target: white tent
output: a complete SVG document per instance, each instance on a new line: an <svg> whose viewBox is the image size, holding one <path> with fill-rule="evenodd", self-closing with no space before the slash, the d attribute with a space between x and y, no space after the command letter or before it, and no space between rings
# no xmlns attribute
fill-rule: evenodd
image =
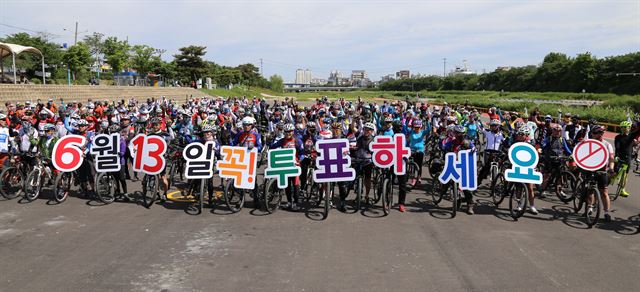
<svg viewBox="0 0 640 292"><path fill-rule="evenodd" d="M41 55L42 67L42 72L43 84L46 84L45 78L44 61L44 57L41 51L36 48L14 44L4 43L0 42L0 65L5 56L12 55L13 65L14 83L17 83L16 68L15 63L15 59L18 54L25 52L29 52ZM4 66L0 66L1 71L0 76L4 76Z"/></svg>

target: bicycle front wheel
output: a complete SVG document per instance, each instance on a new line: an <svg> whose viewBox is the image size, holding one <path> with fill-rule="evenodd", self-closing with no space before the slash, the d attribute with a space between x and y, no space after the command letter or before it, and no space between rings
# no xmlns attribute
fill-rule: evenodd
<svg viewBox="0 0 640 292"><path fill-rule="evenodd" d="M27 201L31 202L38 198L41 190L42 184L41 170L37 168L30 172L27 178L25 186L25 197Z"/></svg>
<svg viewBox="0 0 640 292"><path fill-rule="evenodd" d="M324 215L323 219L326 220L328 217L329 212L331 208L332 200L332 187L333 189L332 183L325 183L324 186L324 190L322 191L323 195L322 197L323 197L322 201L324 202L323 217Z"/></svg>
<svg viewBox="0 0 640 292"><path fill-rule="evenodd" d="M277 211L281 203L284 190L278 188L277 181L274 179L270 179L267 183L264 191L265 193L264 206L267 212L271 214ZM290 187L292 186L287 186Z"/></svg>
<svg viewBox="0 0 640 292"><path fill-rule="evenodd" d="M114 203L115 199L115 191L116 181L112 174L103 172L98 174L95 184L96 188L96 193L100 201L106 204Z"/></svg>
<svg viewBox="0 0 640 292"><path fill-rule="evenodd" d="M502 173L498 173L494 178L491 183L491 196L495 206L497 207L501 204L505 197L506 189L506 182Z"/></svg>
<svg viewBox="0 0 640 292"><path fill-rule="evenodd" d="M19 196L23 195L24 185L25 180L24 176L21 172L17 167L11 167L3 169L0 175L0 194L7 199L13 199Z"/></svg>
<svg viewBox="0 0 640 292"><path fill-rule="evenodd" d="M158 197L158 178L154 175L149 175L145 174L143 178L142 185L142 194L143 204L146 208L150 208Z"/></svg>
<svg viewBox="0 0 640 292"><path fill-rule="evenodd" d="M420 179L419 174L419 168L417 163L416 162L412 162L407 165L407 170L406 174L408 179L407 178L406 186L408 191L412 190L417 184L417 183Z"/></svg>
<svg viewBox="0 0 640 292"><path fill-rule="evenodd" d="M382 195L381 193L382 201L382 205L384 214L387 215L389 214L392 206L393 200L392 184L392 180L390 178L386 178L383 180L382 189Z"/></svg>
<svg viewBox="0 0 640 292"><path fill-rule="evenodd" d="M568 203L572 200L575 193L576 183L577 179L571 172L567 171L563 171L556 179L556 194L559 200L564 203Z"/></svg>
<svg viewBox="0 0 640 292"><path fill-rule="evenodd" d="M589 228L593 227L598 221L602 206L601 202L600 193L597 188L590 188L586 194L586 198L593 198L593 204L591 205L585 202L585 210L584 214L586 219L586 222Z"/></svg>
<svg viewBox="0 0 640 292"><path fill-rule="evenodd" d="M71 181L73 174L70 172L59 172L56 177L54 187L54 200L59 203L65 201L70 191L71 185Z"/></svg>
<svg viewBox="0 0 640 292"><path fill-rule="evenodd" d="M529 191L525 184L517 183L511 187L513 187L513 191L511 193L509 201L509 211L512 218L516 220L522 216L526 210L528 197L529 195Z"/></svg>
<svg viewBox="0 0 640 292"><path fill-rule="evenodd" d="M241 210L244 204L244 190L235 188L233 179L229 179L226 183L224 190L224 195L225 201L227 206L231 212L235 213Z"/></svg>
<svg viewBox="0 0 640 292"><path fill-rule="evenodd" d="M455 218L459 207L459 192L458 188L456 184L452 184L452 218Z"/></svg>
<svg viewBox="0 0 640 292"><path fill-rule="evenodd" d="M433 179L433 180L430 191L432 198L433 203L437 206L442 200L443 198L443 186L439 180L440 179Z"/></svg>
<svg viewBox="0 0 640 292"><path fill-rule="evenodd" d="M364 179L361 175L356 178L355 185L355 194L356 196L355 200L355 204L356 212L360 210L361 210L362 206L363 196L363 187L364 187L363 183Z"/></svg>

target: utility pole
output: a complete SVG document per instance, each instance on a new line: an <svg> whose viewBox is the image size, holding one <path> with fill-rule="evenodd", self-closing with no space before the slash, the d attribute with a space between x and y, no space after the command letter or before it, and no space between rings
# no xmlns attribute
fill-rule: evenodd
<svg viewBox="0 0 640 292"><path fill-rule="evenodd" d="M443 77L446 77L446 58L443 58Z"/></svg>
<svg viewBox="0 0 640 292"><path fill-rule="evenodd" d="M74 45L77 45L78 28L78 23L76 20L75 25L74 41Z"/></svg>
<svg viewBox="0 0 640 292"><path fill-rule="evenodd" d="M264 59L260 58L260 74L263 78L264 77L263 72L263 60Z"/></svg>

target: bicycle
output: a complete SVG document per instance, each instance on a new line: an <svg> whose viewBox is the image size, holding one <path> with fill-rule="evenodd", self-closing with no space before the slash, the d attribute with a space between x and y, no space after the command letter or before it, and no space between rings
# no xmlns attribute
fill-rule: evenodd
<svg viewBox="0 0 640 292"><path fill-rule="evenodd" d="M408 180L407 178L406 188L407 186L407 191L411 191L418 183L420 179L420 168L413 158L412 154L407 161L405 158L405 160L407 166L406 173Z"/></svg>
<svg viewBox="0 0 640 292"><path fill-rule="evenodd" d="M607 175L607 171L598 171L594 172L583 172L583 182L577 187L573 202L575 213L579 213L584 205L584 214L588 227L591 228L597 223L602 207L602 200L600 192L597 185L597 175ZM593 200L593 205L588 204L589 200Z"/></svg>
<svg viewBox="0 0 640 292"><path fill-rule="evenodd" d="M15 154L10 158L11 166L4 168L0 174L0 194L7 199L13 199L24 194L24 190L25 178L31 170L31 166L26 162L25 158L30 156L33 160L33 156L29 154Z"/></svg>
<svg viewBox="0 0 640 292"><path fill-rule="evenodd" d="M117 198L125 196L120 189L120 183L116 177L114 172L102 172L97 174L95 180L96 196L102 203L106 204L110 204L114 202Z"/></svg>
<svg viewBox="0 0 640 292"><path fill-rule="evenodd" d="M438 178L434 178L432 184L431 190L432 200L435 206L439 206L440 202L444 199L452 201L452 205L451 209L452 213L452 218L456 218L457 211L460 207L459 205L460 191L457 184L453 180L443 185ZM451 188L453 192L449 193L449 188Z"/></svg>
<svg viewBox="0 0 640 292"><path fill-rule="evenodd" d="M610 185L617 182L617 186L616 191L612 194L611 195L611 201L615 201L620 195L624 189L626 185L626 182L628 175L629 164L619 161L616 157L616 162L621 163L621 165L619 169L617 174L613 177L610 183Z"/></svg>
<svg viewBox="0 0 640 292"><path fill-rule="evenodd" d="M147 208L150 208L159 196L159 175L153 175L145 174L142 181L142 205Z"/></svg>
<svg viewBox="0 0 640 292"><path fill-rule="evenodd" d="M363 168L371 164L371 161L354 159L352 161L353 168L356 170L356 178L349 184L348 188L349 190L353 189L356 196L355 201L355 212L361 210L363 203L367 207L371 205L372 200L369 196L369 194L365 194L365 198L363 198L364 188L365 188L364 183L364 173Z"/></svg>
<svg viewBox="0 0 640 292"><path fill-rule="evenodd" d="M40 155L35 157L36 162L34 167L27 177L25 185L25 192L24 197L29 203L35 200L39 197L44 181L50 182L54 177L54 172L49 165L50 161ZM57 197L55 201L58 201Z"/></svg>
<svg viewBox="0 0 640 292"><path fill-rule="evenodd" d="M566 204L567 203L574 199L574 195L575 193L578 180L574 174L569 170L567 163L573 159L569 156L561 156L552 158L556 163L559 163L560 167L551 170L551 174L548 178L548 183L544 189L540 184L540 190L541 192L553 185L555 193L559 200ZM541 169L545 169L542 166Z"/></svg>
<svg viewBox="0 0 640 292"><path fill-rule="evenodd" d="M382 181L383 182L379 185L378 192L381 198L383 211L385 215L389 215L393 202L393 178L394 178L391 168L387 169L383 169L377 179L376 182Z"/></svg>
<svg viewBox="0 0 640 292"><path fill-rule="evenodd" d="M168 188L170 188L178 182L184 181L184 175L185 161L182 154L184 147L177 146L171 145L169 148L167 162L169 166L168 169L169 169Z"/></svg>

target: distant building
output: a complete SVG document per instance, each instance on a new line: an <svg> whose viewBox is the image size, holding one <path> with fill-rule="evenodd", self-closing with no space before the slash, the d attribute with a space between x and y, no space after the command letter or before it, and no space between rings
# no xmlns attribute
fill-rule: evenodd
<svg viewBox="0 0 640 292"><path fill-rule="evenodd" d="M396 77L397 79L401 79L410 78L411 76L410 71L408 70L401 70L397 72L396 73Z"/></svg>
<svg viewBox="0 0 640 292"><path fill-rule="evenodd" d="M312 78L310 84L313 86L324 86L328 84L328 83L327 79L316 78Z"/></svg>
<svg viewBox="0 0 640 292"><path fill-rule="evenodd" d="M307 69L297 69L296 72L295 84L310 84L311 82L312 77L311 76L312 74L311 70Z"/></svg>
<svg viewBox="0 0 640 292"><path fill-rule="evenodd" d="M501 67L497 67L496 70L497 71L508 71L513 67L509 66L499 66Z"/></svg>
<svg viewBox="0 0 640 292"><path fill-rule="evenodd" d="M330 73L327 84L333 86L350 86L351 82L349 78L344 78L341 72L337 70L334 70L330 72Z"/></svg>
<svg viewBox="0 0 640 292"><path fill-rule="evenodd" d="M449 73L449 76L467 75L471 75L475 74L474 72L470 70L471 69L467 67L467 60L463 60L463 66L456 66L454 70Z"/></svg>
<svg viewBox="0 0 640 292"><path fill-rule="evenodd" d="M352 86L361 87L367 87L371 82L368 78L367 74L365 70L352 70L351 79L351 84Z"/></svg>
<svg viewBox="0 0 640 292"><path fill-rule="evenodd" d="M395 80L395 78L393 74L387 74L389 75L382 76L382 77L379 83L381 84L387 82Z"/></svg>

